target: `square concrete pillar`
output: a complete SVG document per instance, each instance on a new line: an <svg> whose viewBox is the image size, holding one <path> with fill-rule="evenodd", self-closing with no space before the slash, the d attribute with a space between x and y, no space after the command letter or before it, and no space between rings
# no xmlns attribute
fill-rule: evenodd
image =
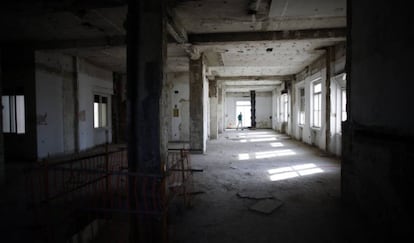
<svg viewBox="0 0 414 243"><path fill-rule="evenodd" d="M138 0L130 0L128 8L127 71L127 83L128 95L127 99L128 113L128 125L129 167L131 171L137 171L145 173L160 173L160 159L164 140L159 139L166 134L161 134L161 129L160 102L162 95L162 89L165 78L164 70L166 61L166 21L164 11L164 0L158 0L144 1Z"/></svg>
<svg viewBox="0 0 414 243"><path fill-rule="evenodd" d="M206 137L207 121L205 121L206 117L205 106L204 94L205 90L205 69L203 60L203 56L198 59L194 60L190 59L190 146L193 152L200 153L204 153L206 149L206 143L205 145Z"/></svg>
<svg viewBox="0 0 414 243"><path fill-rule="evenodd" d="M224 111L223 107L224 107L223 89L221 85L218 85L217 109L218 131L219 134L223 133L224 120L223 119L224 115Z"/></svg>
<svg viewBox="0 0 414 243"><path fill-rule="evenodd" d="M210 109L210 139L217 139L218 137L218 97L217 81L215 80L210 80L209 83L209 89Z"/></svg>
<svg viewBox="0 0 414 243"><path fill-rule="evenodd" d="M142 186L142 180L150 180L156 175L162 176L163 160L165 160L167 149L167 139L168 133L165 132L164 121L168 116L162 115L165 100L162 88L165 80L166 50L166 27L165 0L129 0L128 4L127 45L127 92L128 154L128 170L136 176L136 180L129 179L129 192L136 197L130 196L130 205L132 209L143 210L135 207L146 200L158 201L161 206L162 195L153 192L153 188ZM139 217L134 216L130 220L130 242L165 242L164 226L165 221L159 220L159 216L143 215ZM156 186L162 187L161 181ZM138 172L140 176L135 173Z"/></svg>

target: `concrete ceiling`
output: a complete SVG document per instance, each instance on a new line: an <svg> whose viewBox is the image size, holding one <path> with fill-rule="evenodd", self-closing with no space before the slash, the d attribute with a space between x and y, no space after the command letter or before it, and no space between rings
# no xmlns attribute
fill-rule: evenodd
<svg viewBox="0 0 414 243"><path fill-rule="evenodd" d="M178 44L170 43L168 47L167 72L183 72L189 69L189 57L192 52L204 53L208 67L207 75L217 77L253 77L275 75L283 76L296 74L323 54L321 47L330 46L345 41L345 37L327 34L322 35L317 31L329 28L346 28L346 0L169 0L174 18L188 35L189 42ZM0 42L11 43L40 42L47 48L61 49L63 53L82 57L95 64L117 72L126 72L125 23L127 9L126 0L101 0L84 1L68 0L64 1L40 0L35 1L21 0L25 4L12 3L4 4L0 10L0 27L3 33L0 38ZM240 80L240 90L252 85L259 85L253 80ZM233 80L225 86L237 91L237 81ZM289 31L311 30L316 32L290 32ZM262 86L270 87L278 84L270 83ZM246 37L243 33L253 33ZM86 43L86 47L81 46Z"/></svg>
<svg viewBox="0 0 414 243"><path fill-rule="evenodd" d="M342 27L346 25L346 0L202 0L182 0L177 2L176 11L181 22L189 33L233 32L254 31L288 30L303 29L312 29ZM257 13L254 15L250 14L251 5L257 6Z"/></svg>

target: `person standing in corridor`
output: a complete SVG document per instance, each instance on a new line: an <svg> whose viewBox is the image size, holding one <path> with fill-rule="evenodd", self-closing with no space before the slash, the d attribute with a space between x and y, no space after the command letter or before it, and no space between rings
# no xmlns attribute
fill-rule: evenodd
<svg viewBox="0 0 414 243"><path fill-rule="evenodd" d="M238 116L238 121L236 129L237 131L238 129L240 125L240 127L243 131L242 122L242 114L240 111L240 114Z"/></svg>

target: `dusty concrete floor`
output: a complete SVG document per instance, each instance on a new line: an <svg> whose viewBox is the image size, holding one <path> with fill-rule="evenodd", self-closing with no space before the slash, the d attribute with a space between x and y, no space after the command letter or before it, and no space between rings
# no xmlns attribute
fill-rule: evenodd
<svg viewBox="0 0 414 243"><path fill-rule="evenodd" d="M317 149L290 139L284 135L269 130L226 131L218 140L208 142L206 155L191 155L192 164L194 168L202 168L205 172L194 174L195 190L206 192L194 197L194 207L172 216L174 242L184 243L247 242L263 243L268 242L367 242L373 239L362 220L354 213L341 205L340 194L340 162L338 158L327 156ZM258 202L258 200L237 197L239 192L249 193L258 191L269 194L283 202L282 206L269 215L249 210L249 207Z"/></svg>

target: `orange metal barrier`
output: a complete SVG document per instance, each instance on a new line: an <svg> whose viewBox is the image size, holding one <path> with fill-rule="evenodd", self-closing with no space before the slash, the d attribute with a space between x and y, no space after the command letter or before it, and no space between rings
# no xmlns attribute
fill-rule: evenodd
<svg viewBox="0 0 414 243"><path fill-rule="evenodd" d="M137 222L142 222L143 218L153 220L158 226L151 227L151 234L162 235L162 241L166 242L168 238L167 218L168 205L178 195L184 197L184 202L187 206L191 206L191 196L188 192L192 191L192 174L188 150L168 151L167 159L162 174L148 174L128 172L127 149L122 150L81 157L62 162L50 164L46 162L36 167L32 168L26 172L27 195L29 204L37 216L38 223L46 226L45 235L56 231L57 224L55 220L62 220L66 217L77 217L72 212L88 215L90 221L96 218L109 218L114 219L114 215L122 215L128 218L135 217ZM48 242L56 241L55 237L46 236ZM66 234L70 236L76 229ZM138 223L139 227L149 228ZM56 215L65 215L61 217Z"/></svg>

